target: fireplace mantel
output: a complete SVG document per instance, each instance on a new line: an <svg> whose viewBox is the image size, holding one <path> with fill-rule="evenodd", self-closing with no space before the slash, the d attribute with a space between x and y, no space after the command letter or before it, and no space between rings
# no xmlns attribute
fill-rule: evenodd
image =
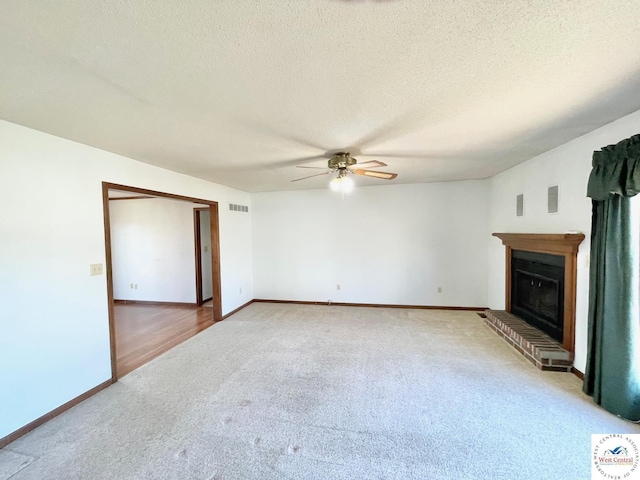
<svg viewBox="0 0 640 480"><path fill-rule="evenodd" d="M511 270L512 250L519 250L564 256L565 260L564 297L564 325L562 347L573 354L575 347L575 318L577 263L577 254L580 243L584 240L585 236L581 233L547 234L515 233L493 233L492 235L501 239L506 248L506 311L511 313Z"/></svg>
<svg viewBox="0 0 640 480"><path fill-rule="evenodd" d="M579 245L585 238L584 234L580 233L548 234L512 233L493 233L492 235L500 238L505 246L518 250L533 251L543 253L559 254L570 253L577 253Z"/></svg>

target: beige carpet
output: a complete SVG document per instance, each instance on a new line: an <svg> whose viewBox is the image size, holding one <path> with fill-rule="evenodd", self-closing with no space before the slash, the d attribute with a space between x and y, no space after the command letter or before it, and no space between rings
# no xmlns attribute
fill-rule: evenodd
<svg viewBox="0 0 640 480"><path fill-rule="evenodd" d="M462 312L268 304L257 303L209 329L130 374L117 383L0 451L0 478L13 480L44 479L453 479L590 479L590 433L640 433L638 426L622 421L597 407L581 393L579 380L571 374L539 372L492 332L474 312Z"/></svg>

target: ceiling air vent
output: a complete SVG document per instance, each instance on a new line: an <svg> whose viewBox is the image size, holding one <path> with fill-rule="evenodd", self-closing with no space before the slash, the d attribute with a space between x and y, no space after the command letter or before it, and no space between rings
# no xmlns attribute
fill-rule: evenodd
<svg viewBox="0 0 640 480"><path fill-rule="evenodd" d="M242 212L248 212L248 206L243 205L233 204L230 203L229 206L229 210L233 211Z"/></svg>

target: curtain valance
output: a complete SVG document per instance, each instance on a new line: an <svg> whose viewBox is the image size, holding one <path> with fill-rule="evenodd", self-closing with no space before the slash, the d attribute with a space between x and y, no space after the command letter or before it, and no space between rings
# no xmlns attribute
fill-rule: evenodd
<svg viewBox="0 0 640 480"><path fill-rule="evenodd" d="M592 168L588 184L587 196L597 201L602 201L613 195L631 197L640 192L640 135L635 135L616 144L605 147L593 153Z"/></svg>

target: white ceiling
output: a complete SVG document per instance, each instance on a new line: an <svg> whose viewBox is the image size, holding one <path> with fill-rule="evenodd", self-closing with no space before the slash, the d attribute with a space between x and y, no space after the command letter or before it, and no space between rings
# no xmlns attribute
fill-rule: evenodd
<svg viewBox="0 0 640 480"><path fill-rule="evenodd" d="M389 164L386 170L399 173L393 184L486 178L640 108L640 11L637 0L430 0L220 0L216 1L102 0L0 0L0 118L156 165L251 192L326 187L327 176L291 183L293 179L314 173L294 165L324 166L326 152L348 148L361 162L377 158ZM357 177L358 185L387 184L384 180Z"/></svg>

